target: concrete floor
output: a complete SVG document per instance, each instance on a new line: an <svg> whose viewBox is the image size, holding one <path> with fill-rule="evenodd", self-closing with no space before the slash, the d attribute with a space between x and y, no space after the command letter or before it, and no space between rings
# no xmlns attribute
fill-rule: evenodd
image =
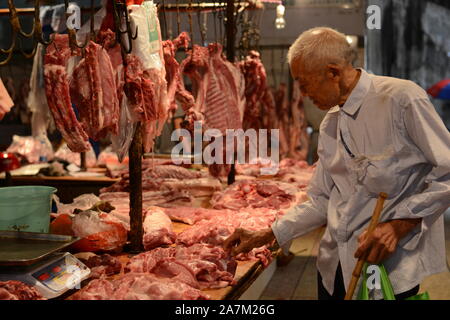
<svg viewBox="0 0 450 320"><path fill-rule="evenodd" d="M293 241L291 248L291 252L295 253L295 258L286 266L277 268L271 280L268 284L260 297L261 300L317 300L317 270L315 266L318 252L319 242L325 229L321 228ZM420 292L428 291L432 300L450 300L450 271L428 277L422 282ZM448 265L450 266L450 208L445 215L445 224L446 252Z"/></svg>

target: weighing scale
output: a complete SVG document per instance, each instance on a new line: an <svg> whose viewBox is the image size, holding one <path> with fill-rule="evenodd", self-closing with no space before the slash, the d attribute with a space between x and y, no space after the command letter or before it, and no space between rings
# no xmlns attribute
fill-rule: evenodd
<svg viewBox="0 0 450 320"><path fill-rule="evenodd" d="M78 240L79 239L75 237L41 233L6 231L0 231L0 281L17 280L33 286L47 299L55 298L72 289L79 289L81 282L90 276L90 269L70 253L60 251Z"/></svg>

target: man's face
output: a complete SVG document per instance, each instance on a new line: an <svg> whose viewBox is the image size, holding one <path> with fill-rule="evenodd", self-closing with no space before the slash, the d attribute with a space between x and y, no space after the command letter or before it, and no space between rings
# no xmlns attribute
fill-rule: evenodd
<svg viewBox="0 0 450 320"><path fill-rule="evenodd" d="M340 96L339 77L334 76L329 70L319 70L316 72L309 72L299 60L292 62L291 71L293 78L299 82L299 85L302 95L310 98L319 109L323 110L327 110L339 104L340 102Z"/></svg>

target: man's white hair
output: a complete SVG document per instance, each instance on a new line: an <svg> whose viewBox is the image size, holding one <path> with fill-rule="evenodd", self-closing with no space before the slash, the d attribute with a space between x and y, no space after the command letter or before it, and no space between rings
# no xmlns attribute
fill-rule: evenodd
<svg viewBox="0 0 450 320"><path fill-rule="evenodd" d="M353 64L356 57L356 52L350 45L347 40L345 35L333 29L326 27L317 27L303 32L290 47L287 55L288 63L292 66L293 63L298 60L302 62L308 71L320 70L330 63L343 65L348 64Z"/></svg>

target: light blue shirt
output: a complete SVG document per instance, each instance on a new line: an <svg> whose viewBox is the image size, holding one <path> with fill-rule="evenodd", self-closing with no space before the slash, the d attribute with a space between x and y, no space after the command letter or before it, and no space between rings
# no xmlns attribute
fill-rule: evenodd
<svg viewBox="0 0 450 320"><path fill-rule="evenodd" d="M335 273L340 260L346 289L349 284L356 261L354 254L358 246L357 238L368 226L380 192L385 192L389 196L385 203L380 222L396 219L423 218L422 223L400 241L395 253L383 262L389 275L395 294L407 291L418 285L424 277L447 270L446 261L443 217L442 213L450 206L450 134L423 89L411 81L372 75L361 69L361 78L342 108L337 106L329 110L321 125L318 151L319 161L308 190L309 201L295 206L273 224L272 229L280 246L288 250L291 240L326 224L326 231L320 243L317 267L323 278L323 284L329 293L333 294ZM348 152L341 138L341 132L347 148Z"/></svg>

